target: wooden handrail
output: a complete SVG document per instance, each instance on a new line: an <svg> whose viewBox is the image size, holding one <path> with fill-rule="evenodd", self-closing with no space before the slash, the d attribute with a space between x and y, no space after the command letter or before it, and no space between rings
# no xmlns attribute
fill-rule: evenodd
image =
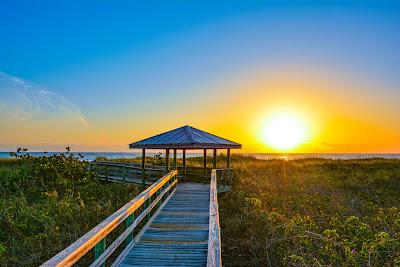
<svg viewBox="0 0 400 267"><path fill-rule="evenodd" d="M232 171L235 169L231 168L216 168L218 169L214 169L212 170L219 171Z"/></svg>
<svg viewBox="0 0 400 267"><path fill-rule="evenodd" d="M92 162L97 165L101 165L108 166L124 168L139 170L142 170L142 167L138 165L129 164L127 163L109 162L97 161ZM152 167L146 167L145 170L158 171L164 171L165 169L165 168L161 166L149 165Z"/></svg>
<svg viewBox="0 0 400 267"><path fill-rule="evenodd" d="M101 266L106 260L118 247L128 236L134 229L147 215L158 203L163 197L177 182L176 178L168 187L164 189L162 193L156 198L152 204L143 211L121 235L104 251L102 255L93 262L90 266L90 267Z"/></svg>
<svg viewBox="0 0 400 267"><path fill-rule="evenodd" d="M211 173L210 188L210 198L209 221L209 231L208 246L207 263L207 267L217 267L222 266L221 251L221 246L220 229L218 208L217 191L217 170L213 169Z"/></svg>
<svg viewBox="0 0 400 267"><path fill-rule="evenodd" d="M174 177L179 173L175 170L170 172L161 178L155 183L149 187L132 200L126 204L95 227L65 249L43 264L42 266L71 266L76 262L109 234L114 229L119 225L134 212L156 193ZM160 195L165 194L168 190L163 190ZM168 185L168 189L172 189L172 185ZM147 209L148 214L152 209ZM158 196L158 202L162 198ZM172 184L176 184L175 180ZM156 205L152 205L153 208Z"/></svg>

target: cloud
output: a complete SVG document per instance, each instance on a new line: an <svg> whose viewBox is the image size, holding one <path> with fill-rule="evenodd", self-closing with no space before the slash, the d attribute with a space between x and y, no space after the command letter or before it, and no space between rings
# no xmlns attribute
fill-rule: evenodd
<svg viewBox="0 0 400 267"><path fill-rule="evenodd" d="M4 72L0 71L0 118L6 120L20 121L35 120L42 120L60 117L71 119L84 126L88 126L88 122L79 107L72 103L67 98L40 86Z"/></svg>

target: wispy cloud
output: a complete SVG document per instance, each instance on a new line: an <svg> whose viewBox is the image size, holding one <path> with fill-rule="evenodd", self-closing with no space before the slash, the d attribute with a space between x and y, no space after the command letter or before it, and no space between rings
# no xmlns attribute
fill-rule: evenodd
<svg viewBox="0 0 400 267"><path fill-rule="evenodd" d="M52 118L59 116L67 117L75 121L84 126L88 126L88 123L80 108L71 102L65 97L60 95L45 88L15 76L0 71L0 118L7 120L40 120Z"/></svg>

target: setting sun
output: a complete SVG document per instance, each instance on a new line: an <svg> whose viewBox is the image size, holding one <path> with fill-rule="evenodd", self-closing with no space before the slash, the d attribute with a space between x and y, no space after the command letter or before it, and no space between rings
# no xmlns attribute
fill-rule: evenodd
<svg viewBox="0 0 400 267"><path fill-rule="evenodd" d="M306 133L307 131L305 122L299 116L294 113L288 112L280 112L273 115L267 119L263 131L263 138L265 143L270 146L276 149L283 150L287 150L292 149L299 145L306 140L307 135Z"/></svg>

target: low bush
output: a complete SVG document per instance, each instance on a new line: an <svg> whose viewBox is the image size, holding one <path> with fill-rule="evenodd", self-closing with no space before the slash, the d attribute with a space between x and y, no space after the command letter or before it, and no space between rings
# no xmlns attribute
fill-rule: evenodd
<svg viewBox="0 0 400 267"><path fill-rule="evenodd" d="M14 160L0 160L0 266L37 266L47 260L76 240L139 193L140 188L134 185L127 185L98 181L90 170L88 162L81 160L81 156L68 153L60 155L51 155L43 157L32 157L27 154L16 153Z"/></svg>

